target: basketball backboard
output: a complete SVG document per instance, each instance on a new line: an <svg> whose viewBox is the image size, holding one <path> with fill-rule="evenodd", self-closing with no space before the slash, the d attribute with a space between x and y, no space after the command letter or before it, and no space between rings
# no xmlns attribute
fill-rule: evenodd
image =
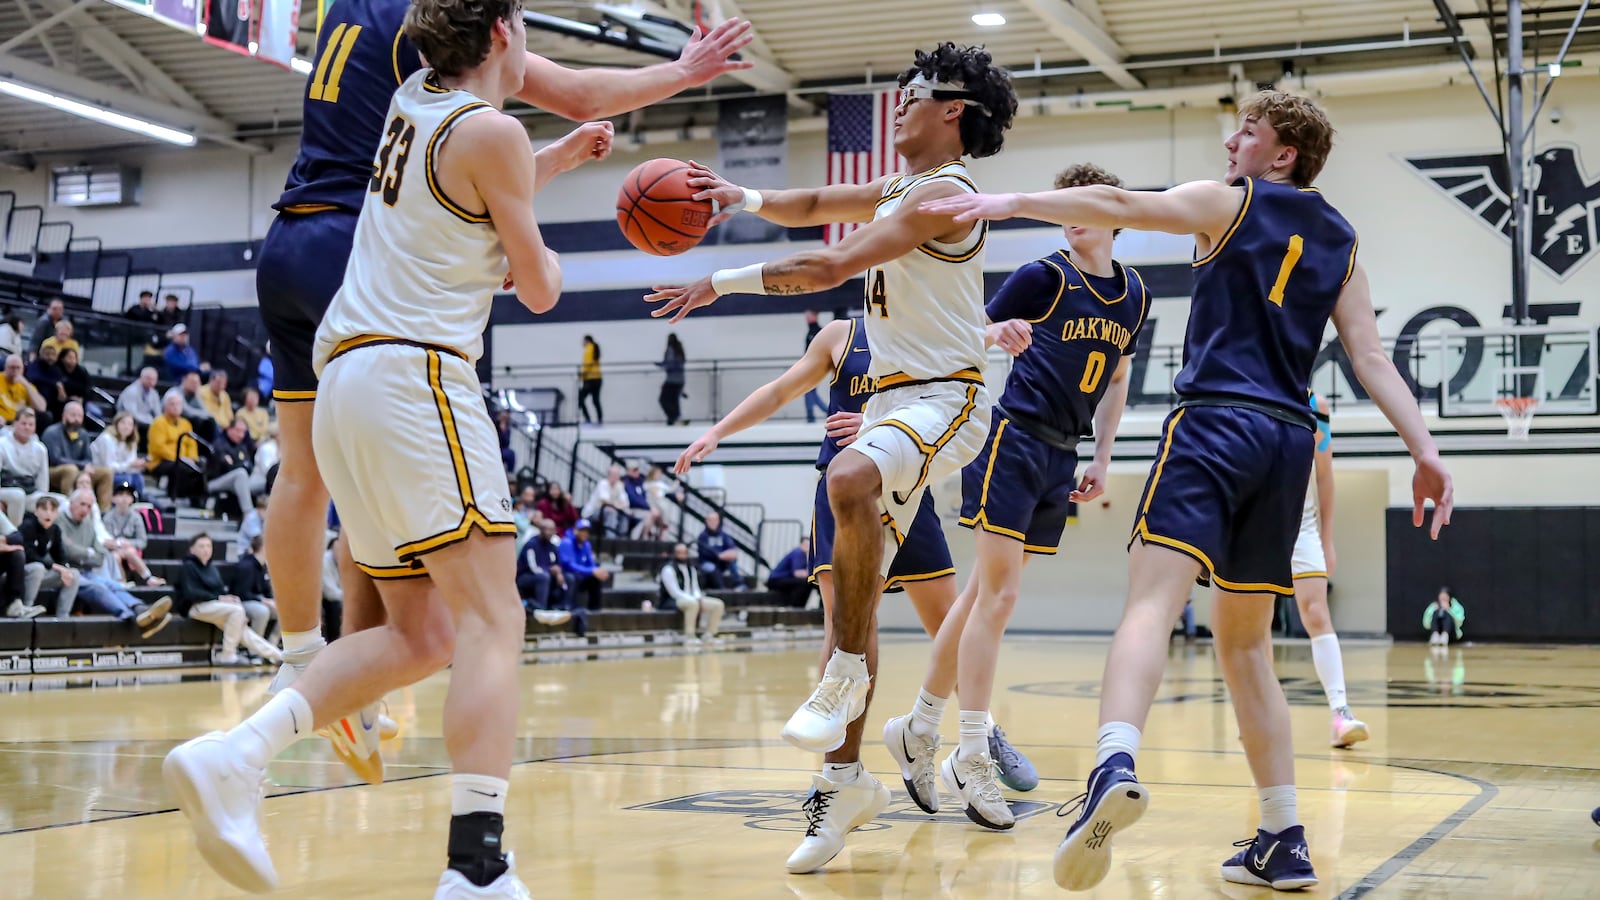
<svg viewBox="0 0 1600 900"><path fill-rule="evenodd" d="M1434 357L1439 380L1439 416L1444 417L1502 417L1505 401L1533 399L1539 415L1585 415L1597 412L1596 377L1596 331L1594 326L1547 325L1470 327L1446 330L1426 352Z"/></svg>

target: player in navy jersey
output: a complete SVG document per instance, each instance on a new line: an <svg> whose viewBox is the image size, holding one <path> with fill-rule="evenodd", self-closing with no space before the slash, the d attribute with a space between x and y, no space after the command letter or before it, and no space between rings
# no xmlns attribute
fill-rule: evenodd
<svg viewBox="0 0 1600 900"><path fill-rule="evenodd" d="M359 213L373 182L373 158L383 139L390 101L398 86L424 64L402 28L410 0L340 0L330 8L321 29L303 104L301 145L258 259L257 291L274 363L282 459L266 530L266 551L276 584L286 661L269 690L279 691L304 669L324 643L320 631L322 523L330 499L312 458L311 427L317 382L311 363L312 343L325 311L342 283ZM749 25L733 18L702 37L697 31L678 60L636 70L570 70L529 52L519 100L574 120L600 118L636 109L750 64L729 59L751 40ZM540 175L568 168L600 142L610 145L610 124L591 124L539 152ZM348 566L343 634L380 624L384 614L370 581ZM348 746L330 732L336 751L367 781L381 780L383 765L375 747Z"/></svg>
<svg viewBox="0 0 1600 900"><path fill-rule="evenodd" d="M976 562L969 583L940 632L939 643L959 643L961 745L939 766L944 787L962 799L968 819L991 829L1010 829L1016 820L995 782L997 776L1014 789L1027 790L1037 784L1037 774L1017 771L1017 760L992 755L986 733L995 669L1004 631L1014 607L1021 571L1030 556L1056 554L1071 502L1089 502L1103 492L1113 443L1126 401L1131 357L1149 309L1150 294L1136 271L1112 259L1114 229L1073 226L1064 229L1070 248L1025 265L1009 277L986 307L990 321L1019 320L1031 324L1031 345L1015 359L1002 395L994 406L989 435L980 454L963 469L961 524L975 530ZM954 680L943 681L931 670L911 715L892 721L884 736L892 754L937 731L938 722L923 711L931 695L940 706L954 687ZM1121 180L1095 165L1073 165L1057 175L1056 188L1095 184L1120 187ZM1095 437L1095 455L1079 483L1077 445L1081 437ZM917 755L931 772L931 753Z"/></svg>
<svg viewBox="0 0 1600 900"><path fill-rule="evenodd" d="M1164 192L1130 192L1100 185L1036 194L954 196L923 205L924 210L960 221L1018 216L1055 222L1192 234L1196 237L1195 282L1182 371L1174 384L1180 402L1165 424L1158 457L1140 502L1130 546L1130 589L1124 614L1110 648L1102 685L1097 755L1079 815L1055 853L1054 876L1060 886L1084 891L1101 881L1110 867L1112 836L1141 817L1150 793L1133 774L1140 735L1164 671L1170 632L1195 579L1214 585L1213 627L1216 649L1260 798L1262 823L1252 842L1221 866L1225 880L1289 890L1317 883L1297 811L1289 708L1273 671L1270 632L1274 596L1292 596L1291 557L1313 458L1316 423L1305 400L1316 354L1330 316L1362 384L1402 437L1415 463L1413 523L1422 526L1426 501L1434 502L1431 535L1448 523L1453 505L1451 480L1407 387L1380 343L1366 274L1356 259L1356 233L1312 185L1332 149L1333 128L1309 99L1266 90L1241 103L1238 130L1224 142L1229 159L1224 182L1192 182Z"/></svg>
<svg viewBox="0 0 1600 900"><path fill-rule="evenodd" d="M832 459L855 439L867 400L876 390L876 381L869 373L871 353L861 319L829 322L810 343L805 354L779 378L755 391L681 454L674 469L680 476L715 451L722 440L766 420L828 378L829 402L824 438L815 464L819 473L814 504L810 567L823 599L826 629L833 628L832 550L835 528L824 473ZM925 495L884 582L884 592L905 590L927 633L937 635L956 601L955 570L930 491ZM852 825L832 821L822 801L807 800L818 808L818 818L789 862L790 872L812 872L837 855ZM866 717L862 715L849 724L842 745L826 754L821 775L814 779L812 797L821 797L835 790L829 775L858 764ZM1025 329L1012 322L990 327L985 338L1008 349L1025 347ZM928 764L923 784L906 787L926 812L938 812L939 796ZM945 647L935 646L933 670L954 683L957 645L953 639ZM936 720L927 755L930 761L939 744ZM995 728L1002 753L1020 757ZM825 665L831 640L825 640L822 661ZM869 645L869 654L876 657L876 642ZM897 759L905 766L903 749Z"/></svg>

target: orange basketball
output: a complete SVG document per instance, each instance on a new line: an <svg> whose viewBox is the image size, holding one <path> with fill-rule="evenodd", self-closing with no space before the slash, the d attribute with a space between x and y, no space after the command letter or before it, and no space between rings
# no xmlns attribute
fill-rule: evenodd
<svg viewBox="0 0 1600 900"><path fill-rule="evenodd" d="M696 190L688 185L689 167L684 161L668 158L656 158L642 163L626 176L617 200L617 222L625 237L637 248L651 254L663 256L680 254L696 246L704 237L713 214L711 201L691 199Z"/></svg>

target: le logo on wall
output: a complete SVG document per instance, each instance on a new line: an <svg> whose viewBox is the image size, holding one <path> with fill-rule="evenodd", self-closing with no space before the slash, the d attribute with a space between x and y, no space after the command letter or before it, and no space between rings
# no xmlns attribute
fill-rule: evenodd
<svg viewBox="0 0 1600 900"><path fill-rule="evenodd" d="M1575 145L1552 145L1540 151L1531 161L1533 200L1531 247L1533 257L1558 280L1564 280L1594 254L1600 244L1600 179L1587 181ZM1407 158L1406 163L1444 194L1452 198L1483 223L1509 240L1511 210L1508 168L1501 152L1478 154Z"/></svg>

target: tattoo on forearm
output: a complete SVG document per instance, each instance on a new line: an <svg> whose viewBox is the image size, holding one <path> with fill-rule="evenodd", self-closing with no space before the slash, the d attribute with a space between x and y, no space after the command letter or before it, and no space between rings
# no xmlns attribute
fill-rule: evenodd
<svg viewBox="0 0 1600 900"><path fill-rule="evenodd" d="M768 295L799 295L813 292L811 289L797 285L789 284L777 285L767 284L767 291Z"/></svg>
<svg viewBox="0 0 1600 900"><path fill-rule="evenodd" d="M764 287L768 295L787 296L811 293L820 289L824 286L811 282L815 276L810 270L816 262L805 255L772 262L766 263L762 271Z"/></svg>

